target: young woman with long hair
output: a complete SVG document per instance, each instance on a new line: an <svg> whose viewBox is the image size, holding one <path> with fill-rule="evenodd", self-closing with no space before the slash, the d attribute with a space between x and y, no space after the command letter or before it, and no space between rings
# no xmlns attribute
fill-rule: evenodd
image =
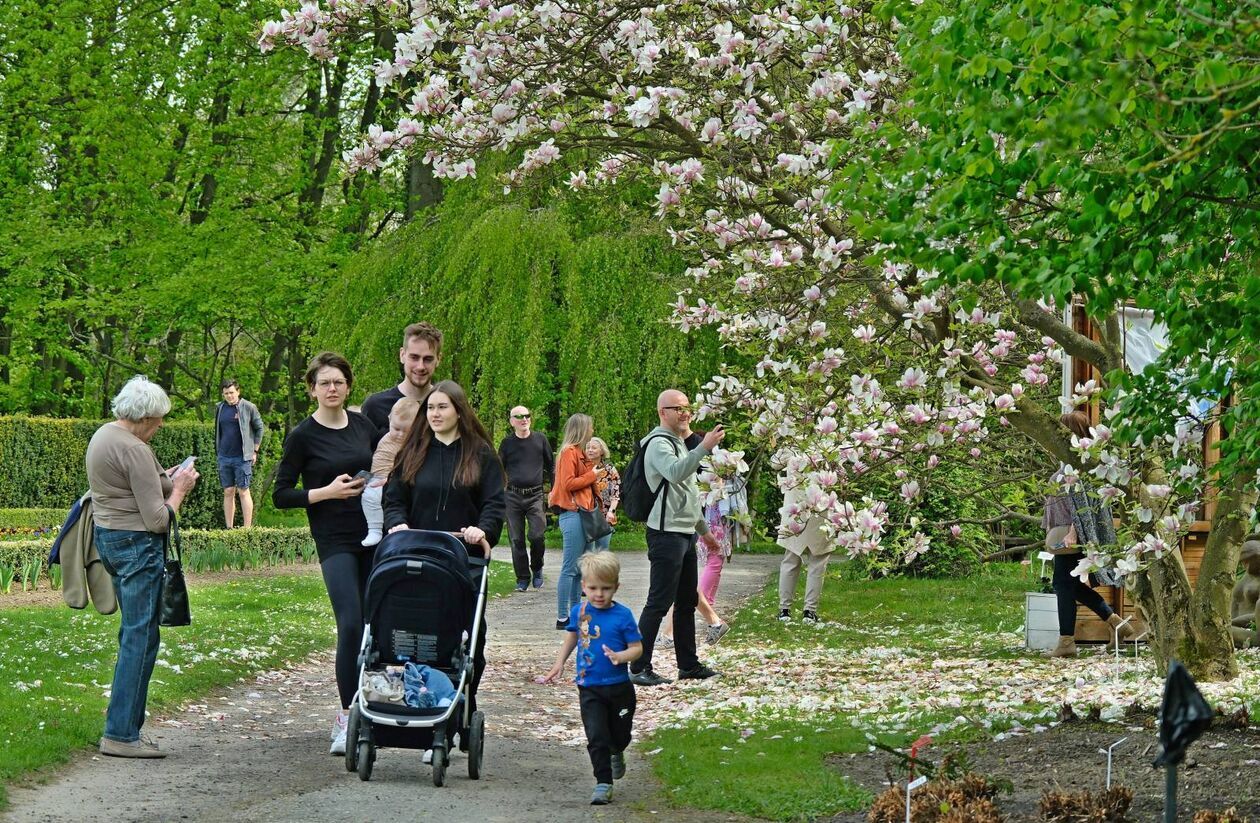
<svg viewBox="0 0 1260 823"><path fill-rule="evenodd" d="M425 400L424 414L417 419L397 455L394 469L383 495L384 527L388 533L404 529L418 529L458 533L468 546L470 554L482 555L482 543L493 547L500 537L506 513L505 482L503 470L489 437L459 384L449 380L439 382ZM485 667L484 653L486 632L482 632L475 649L472 709L476 710L475 693Z"/></svg>
<svg viewBox="0 0 1260 823"><path fill-rule="evenodd" d="M566 629L571 608L581 599L581 584L578 565L581 555L594 548L594 542L586 539L578 508L591 509L596 504L594 487L597 477L594 465L586 454L586 447L594 433L592 417L579 413L571 416L565 426L563 439L557 455L554 483L548 501L551 506L560 509L559 522L563 545L562 567L557 582L557 612L556 629Z"/></svg>

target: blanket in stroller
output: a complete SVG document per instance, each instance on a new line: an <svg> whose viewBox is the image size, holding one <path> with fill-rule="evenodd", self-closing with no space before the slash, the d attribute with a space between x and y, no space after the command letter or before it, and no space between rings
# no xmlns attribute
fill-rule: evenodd
<svg viewBox="0 0 1260 823"><path fill-rule="evenodd" d="M416 708L448 707L456 697L456 691L451 679L443 672L424 664L406 663L403 676L405 701L406 705Z"/></svg>

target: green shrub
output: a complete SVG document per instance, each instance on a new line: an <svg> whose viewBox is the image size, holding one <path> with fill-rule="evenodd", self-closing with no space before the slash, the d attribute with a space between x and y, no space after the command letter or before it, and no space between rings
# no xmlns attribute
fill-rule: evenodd
<svg viewBox="0 0 1260 823"><path fill-rule="evenodd" d="M68 508L0 508L0 531L7 529L43 529L60 527L68 512Z"/></svg>
<svg viewBox="0 0 1260 823"><path fill-rule="evenodd" d="M308 527L262 528L223 530L209 530L191 529L181 530L184 567L191 572L220 571L230 569L243 570L299 562L309 562L317 556ZM51 547L51 538L0 542L0 569L7 575L15 575L19 581L30 576L31 563L37 562L46 575L45 563Z"/></svg>
<svg viewBox="0 0 1260 823"><path fill-rule="evenodd" d="M909 507L899 495L900 481L891 477L872 482L870 494L888 503L889 525L885 531L880 550L855 558L856 570L870 577L904 575L934 577L964 577L976 571L981 563L980 557L995 549L992 534L985 527L973 524L962 525L960 535L953 538L948 529L934 524L959 520L980 520L983 512L975 496L965 492L984 486L982 474L974 468L954 465L936 470L927 480L921 480L921 494L914 507ZM930 548L907 566L903 560L916 529L909 525L910 516L917 516L921 522L917 530L931 538Z"/></svg>
<svg viewBox="0 0 1260 823"><path fill-rule="evenodd" d="M0 475L0 508L24 508L31 507L68 509L87 489L85 454L89 439L103 421L28 417L0 417L0 464L6 467ZM202 476L192 494L183 501L179 521L190 528L213 528L222 525L222 493L217 477L213 423L170 421L161 427L150 443L163 467L175 465L191 454L199 457L197 467ZM280 438L272 436L266 440L277 448ZM60 525L63 515L52 525Z"/></svg>

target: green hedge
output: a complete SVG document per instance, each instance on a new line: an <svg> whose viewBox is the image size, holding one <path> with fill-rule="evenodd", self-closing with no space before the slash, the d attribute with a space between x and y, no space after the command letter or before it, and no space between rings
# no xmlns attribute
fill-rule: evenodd
<svg viewBox="0 0 1260 823"><path fill-rule="evenodd" d="M60 508L66 510L87 490L85 454L89 439L103 421L30 417L0 417L0 464L6 468L0 475L0 508ZM154 437L151 445L163 467L177 464L189 455L197 455L201 478L193 492L180 507L180 522L191 528L213 528L222 526L222 493L217 477L213 423L173 421L164 424ZM268 441L278 442L279 438L267 437ZM255 471L265 470L265 463ZM64 514L54 522L60 524Z"/></svg>
<svg viewBox="0 0 1260 823"><path fill-rule="evenodd" d="M0 509L0 529L35 529L59 527L68 513L68 509L56 508L14 508Z"/></svg>
<svg viewBox="0 0 1260 823"><path fill-rule="evenodd" d="M193 529L181 530L185 569L193 572L249 569L295 562L309 562L317 556L308 527L295 528L262 528L223 530L207 530ZM17 571L33 560L45 562L51 547L51 539L0 542L0 569Z"/></svg>

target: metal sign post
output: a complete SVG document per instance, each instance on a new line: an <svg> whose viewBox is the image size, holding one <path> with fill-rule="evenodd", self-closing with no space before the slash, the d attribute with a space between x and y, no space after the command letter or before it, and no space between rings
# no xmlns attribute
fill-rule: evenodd
<svg viewBox="0 0 1260 823"><path fill-rule="evenodd" d="M906 790L906 795L905 818L906 823L912 823L911 818L911 792L915 789L920 787L926 783L928 779L926 776L921 776L907 783Z"/></svg>
<svg viewBox="0 0 1260 823"><path fill-rule="evenodd" d="M1107 758L1107 763L1105 788L1109 790L1111 785L1113 754L1113 750L1127 740L1127 735L1111 745L1105 751ZM1099 751L1102 752L1101 748Z"/></svg>

